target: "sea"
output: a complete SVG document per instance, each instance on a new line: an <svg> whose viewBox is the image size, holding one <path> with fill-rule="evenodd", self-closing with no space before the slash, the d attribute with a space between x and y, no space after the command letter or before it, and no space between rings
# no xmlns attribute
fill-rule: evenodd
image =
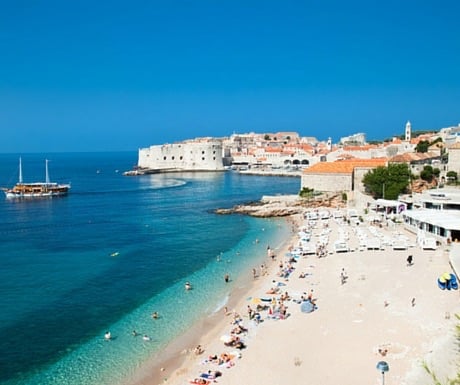
<svg viewBox="0 0 460 385"><path fill-rule="evenodd" d="M278 249L289 239L291 228L284 219L263 219L240 215L218 215L213 210L260 200L263 195L296 194L300 191L300 178L244 175L235 171L161 174L138 176L124 176L122 172L132 169L137 162L137 151L127 152L24 154L0 154L0 187L10 187L18 181L18 163L21 156L24 182L43 181L45 177L45 162L47 158L51 182L71 183L71 191L66 197L20 200L0 199L0 385L127 384L136 371L199 320L221 310L227 302L231 291L237 289L267 257L266 248ZM183 286L188 280L194 288L187 292ZM112 334L110 342L103 339L107 330ZM232 278L227 284L223 278L226 273ZM152 319L152 312L158 312L160 318Z"/></svg>

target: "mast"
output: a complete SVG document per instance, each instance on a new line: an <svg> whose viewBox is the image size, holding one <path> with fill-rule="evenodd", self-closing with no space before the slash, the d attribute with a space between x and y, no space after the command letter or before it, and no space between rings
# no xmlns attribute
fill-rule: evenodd
<svg viewBox="0 0 460 385"><path fill-rule="evenodd" d="M19 178L18 183L21 184L23 183L22 166L22 160L20 156L19 161Z"/></svg>
<svg viewBox="0 0 460 385"><path fill-rule="evenodd" d="M45 166L46 171L45 174L45 182L46 184L50 184L49 174L48 169L48 159L46 159Z"/></svg>

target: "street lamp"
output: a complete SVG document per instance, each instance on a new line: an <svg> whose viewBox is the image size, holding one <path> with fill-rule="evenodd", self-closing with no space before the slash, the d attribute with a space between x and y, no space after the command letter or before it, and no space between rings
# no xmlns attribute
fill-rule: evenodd
<svg viewBox="0 0 460 385"><path fill-rule="evenodd" d="M384 378L385 372L388 372L389 370L389 366L387 362L383 361L379 361L377 364L376 368L382 373L382 385L384 385Z"/></svg>

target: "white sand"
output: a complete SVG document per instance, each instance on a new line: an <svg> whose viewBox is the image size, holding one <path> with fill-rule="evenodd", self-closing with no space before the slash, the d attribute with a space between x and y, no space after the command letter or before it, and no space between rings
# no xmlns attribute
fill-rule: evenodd
<svg viewBox="0 0 460 385"><path fill-rule="evenodd" d="M294 264L295 270L287 282L277 276L279 261L285 261L285 250L278 251L277 262L271 265L268 276L258 278L250 292L242 296L235 308L243 317L243 323L249 330L242 338L248 347L241 351L242 357L234 360L235 365L229 368L210 363L202 364L207 356L235 350L224 346L219 337L231 333L231 316L224 316L205 334L200 335L199 343L206 349L200 357L190 353L182 356L182 363L164 367L164 371L151 373L135 383L154 385L160 384L177 385L188 384L190 380L209 369L222 371L223 375L216 380L220 385L249 384L280 385L284 383L292 385L318 384L325 385L350 384L357 385L382 384L382 374L375 368L378 361L385 360L391 368L385 375L385 385L420 385L433 383L422 366L423 361L436 372L440 380L455 377L458 348L454 342L455 338L456 313L460 312L458 291L443 291L438 288L436 278L445 271L450 271L446 246L434 251L423 251L416 247L401 251L394 251L388 246L385 251L355 251L337 254L333 253L324 258L314 256L302 257ZM318 309L311 313L301 313L299 304L290 301L286 302L290 316L284 320L266 319L268 312L262 312L263 322L258 325L248 319L246 309L248 304L255 307L248 297L268 297L266 292L271 286L273 279L287 283L282 289L298 300L302 293L313 289ZM337 235L338 225L331 219L329 223L331 229L329 251ZM350 236L350 246L358 248L357 240L350 226L343 226ZM345 284L341 284L340 273L344 267L349 277ZM406 266L406 258L411 253L414 257L414 266ZM415 237L401 228L397 228L415 243ZM382 228L378 230L392 236L394 229ZM312 273L305 278L299 278L300 271ZM317 234L323 229L319 224L313 231ZM383 356L379 350L388 352ZM291 244L298 243L295 237Z"/></svg>

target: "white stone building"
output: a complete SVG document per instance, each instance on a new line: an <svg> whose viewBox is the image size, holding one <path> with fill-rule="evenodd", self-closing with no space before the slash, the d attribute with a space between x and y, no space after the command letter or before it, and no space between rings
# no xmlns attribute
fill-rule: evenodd
<svg viewBox="0 0 460 385"><path fill-rule="evenodd" d="M220 171L224 170L223 161L223 148L221 139L211 138L201 138L172 144L156 145L139 149L138 164L138 169L148 170L158 172L193 171Z"/></svg>

